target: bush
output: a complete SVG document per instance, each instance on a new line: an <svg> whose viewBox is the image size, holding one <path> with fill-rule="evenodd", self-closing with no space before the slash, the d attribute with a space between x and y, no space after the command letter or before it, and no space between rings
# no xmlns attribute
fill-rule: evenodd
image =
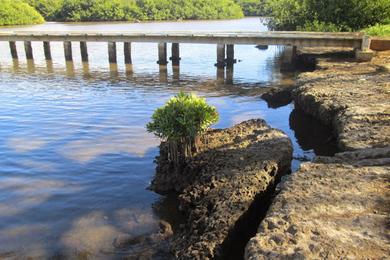
<svg viewBox="0 0 390 260"><path fill-rule="evenodd" d="M166 20L189 19L213 19L236 18L244 17L240 6L233 2L233 0L137 0L137 4L142 12L141 20Z"/></svg>
<svg viewBox="0 0 390 260"><path fill-rule="evenodd" d="M162 107L157 109L152 116L152 121L147 124L147 130L153 133L160 138L166 140L168 145L168 158L175 166L179 166L187 158L192 156L194 151L198 149L199 136L205 132L212 124L217 122L219 118L216 108L207 104L205 98L200 98L193 94L186 94L181 91L178 95L172 98Z"/></svg>
<svg viewBox="0 0 390 260"><path fill-rule="evenodd" d="M269 11L266 4L266 0L236 0L237 4L239 4L241 7L246 17L247 16L265 16L269 15Z"/></svg>
<svg viewBox="0 0 390 260"><path fill-rule="evenodd" d="M27 3L31 6L35 8L45 19L46 20L53 20L57 17L58 13L62 7L63 1L64 0L26 0Z"/></svg>
<svg viewBox="0 0 390 260"><path fill-rule="evenodd" d="M190 19L210 19L239 18L244 17L241 8L232 0L26 0L38 9L48 20L71 21L121 21L144 20L167 20Z"/></svg>
<svg viewBox="0 0 390 260"><path fill-rule="evenodd" d="M134 1L129 0L125 2L121 0L64 0L61 8L57 15L56 20L67 21L117 21L134 20L139 16L140 12Z"/></svg>
<svg viewBox="0 0 390 260"><path fill-rule="evenodd" d="M17 25L34 24L43 23L44 19L35 9L26 3L19 0L0 0L0 26L7 25Z"/></svg>
<svg viewBox="0 0 390 260"><path fill-rule="evenodd" d="M267 4L271 11L272 18L269 23L270 28L274 30L305 30L338 31L355 31L382 22L390 17L390 0L298 0L268 0Z"/></svg>

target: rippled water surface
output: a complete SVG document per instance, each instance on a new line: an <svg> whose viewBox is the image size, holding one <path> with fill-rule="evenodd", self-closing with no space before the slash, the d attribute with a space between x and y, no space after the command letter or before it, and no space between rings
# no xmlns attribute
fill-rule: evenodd
<svg viewBox="0 0 390 260"><path fill-rule="evenodd" d="M73 44L74 63L64 64L62 43L52 43L53 63L45 63L42 42L33 42L34 61L25 62L22 42L17 42L20 61L12 61L7 43L0 41L0 257L9 257L91 256L95 258L114 258L120 255L112 246L113 239L119 234L146 235L158 231L157 220L164 219L176 225L179 221L175 206L171 199L151 192L147 188L154 173L153 159L157 155L159 140L145 131L145 126L154 110L180 90L196 92L218 108L221 118L216 127L228 127L250 118L264 118L270 125L286 132L293 140L295 157L312 157L319 139L305 142L306 129L300 129L311 122L289 105L273 110L259 96L268 86L293 84L292 75L280 73L280 64L283 59L283 49L272 45L266 50L259 50L252 46L236 46L236 57L239 61L225 79L215 68L216 45L181 44L181 67L173 69L169 66L160 68L157 64L157 45L150 43L133 43L133 70L123 65L122 44L118 44L118 66L108 65L107 48L106 43L88 43L90 64L82 64L77 43ZM257 17L239 20L198 22L124 23L92 24L68 24L50 23L36 26L0 29L5 30L99 30L103 31L134 30L266 30ZM293 169L300 163L295 159ZM310 128L315 136L317 128Z"/></svg>

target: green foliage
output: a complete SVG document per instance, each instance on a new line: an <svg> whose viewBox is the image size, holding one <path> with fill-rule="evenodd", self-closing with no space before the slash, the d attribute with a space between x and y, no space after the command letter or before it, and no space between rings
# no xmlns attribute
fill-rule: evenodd
<svg viewBox="0 0 390 260"><path fill-rule="evenodd" d="M180 92L179 94L173 97L162 107L157 109L152 116L152 121L147 126L148 131L154 133L159 137L163 139L178 140L185 138L189 138L193 139L198 135L204 133L210 125L218 121L218 115L216 108L207 104L205 99L198 97L194 94L185 94L184 92Z"/></svg>
<svg viewBox="0 0 390 260"><path fill-rule="evenodd" d="M134 20L139 14L139 10L134 1L110 0L63 0L63 4L56 17L56 20L67 21L115 21Z"/></svg>
<svg viewBox="0 0 390 260"><path fill-rule="evenodd" d="M246 17L247 16L265 16L269 15L269 11L266 4L266 0L236 0L236 3L240 5Z"/></svg>
<svg viewBox="0 0 390 260"><path fill-rule="evenodd" d="M212 19L239 18L244 17L241 8L232 0L25 0L39 11L47 20L64 21L122 21L145 20L167 20L190 19Z"/></svg>
<svg viewBox="0 0 390 260"><path fill-rule="evenodd" d="M365 29L363 31L367 33L368 35L373 36L382 36L390 37L390 23L388 24L378 24Z"/></svg>
<svg viewBox="0 0 390 260"><path fill-rule="evenodd" d="M216 108L207 104L205 99L192 94L185 94L184 92L180 92L179 94L172 98L162 107L157 109L152 116L152 121L147 124L147 130L153 133L157 136L167 141L169 148L169 154L168 158L177 165L183 158L190 157L192 156L192 151L197 149L197 138L207 130L212 124L217 122L219 118Z"/></svg>
<svg viewBox="0 0 390 260"><path fill-rule="evenodd" d="M58 14L58 13L62 6L63 2L63 0L27 0L24 2L26 2L31 6L35 8L45 19L46 20L51 20L55 19Z"/></svg>
<svg viewBox="0 0 390 260"><path fill-rule="evenodd" d="M309 31L328 32L336 32L340 31L339 27L336 25L332 23L328 23L319 21L318 20L314 20L312 21L308 21L302 26L297 26L297 30L300 31Z"/></svg>
<svg viewBox="0 0 390 260"><path fill-rule="evenodd" d="M358 30L382 22L390 17L390 0L298 0L268 0L267 4L271 11L272 18L269 23L271 29L278 30L286 30L341 31L351 31Z"/></svg>
<svg viewBox="0 0 390 260"><path fill-rule="evenodd" d="M43 17L32 7L26 3L19 0L0 0L0 26L5 25L17 25L32 24L36 24L44 22Z"/></svg>
<svg viewBox="0 0 390 260"><path fill-rule="evenodd" d="M244 17L241 8L232 0L137 0L137 4L142 11L142 20L166 20L189 19L213 19L236 18Z"/></svg>

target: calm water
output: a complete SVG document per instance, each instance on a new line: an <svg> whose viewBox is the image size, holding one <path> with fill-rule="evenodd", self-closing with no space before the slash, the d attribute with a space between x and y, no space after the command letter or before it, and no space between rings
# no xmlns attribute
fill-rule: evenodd
<svg viewBox="0 0 390 260"><path fill-rule="evenodd" d="M250 118L264 118L270 125L286 132L293 140L296 158L312 158L315 150L320 153L328 153L318 148L328 133L318 137L318 128L312 120L293 110L293 104L272 110L259 96L268 86L293 83L293 75L280 73L280 61L283 56L283 49L273 46L263 52L252 46L236 46L236 57L239 61L225 82L215 68L216 50L215 45L201 45L181 44L182 63L179 70L169 67L161 69L157 64L157 44L139 43L133 44L133 67L130 73L123 65L122 44L118 44L118 66L108 66L107 47L105 43L88 43L90 61L88 65L81 63L78 45L73 44L74 63L64 64L62 43L52 43L53 63L45 63L42 43L33 43L35 62L25 62L22 43L17 43L20 58L18 62L11 59L7 43L0 43L0 257L11 257L90 256L94 258L114 258L119 256L111 244L118 234L145 235L156 232L159 218L177 223L178 216L170 199L146 190L154 173L153 159L158 153L159 140L146 132L145 126L154 110L180 90L196 92L218 108L221 118L216 127L228 127ZM195 22L80 24L48 23L43 25L15 28L19 30L141 30L266 30L257 17L239 20ZM293 170L300 164L299 160L294 160ZM315 136L312 141L306 138Z"/></svg>

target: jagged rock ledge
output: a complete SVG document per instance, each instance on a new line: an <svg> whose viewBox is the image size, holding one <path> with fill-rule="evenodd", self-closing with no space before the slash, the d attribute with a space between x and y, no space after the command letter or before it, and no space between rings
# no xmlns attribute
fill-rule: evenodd
<svg viewBox="0 0 390 260"><path fill-rule="evenodd" d="M381 53L370 63L347 62L333 59L319 59L317 71L301 74L298 82L300 86L292 92L295 107L313 116L332 127L337 138L339 149L344 152L331 157L317 157L313 163L304 163L297 172L289 176L280 188L281 192L277 196L261 224L257 235L251 239L246 248L245 259L251 260L258 259L386 259L390 254L390 247L388 233L388 217L390 213L390 191L389 187L390 171L390 75L386 69L390 61L390 53Z"/></svg>
<svg viewBox="0 0 390 260"><path fill-rule="evenodd" d="M388 183L390 176L390 148L377 148L344 154L339 154L335 157L318 157L315 162L303 164L299 171L289 176L280 188L281 192L276 197L260 227L259 232L247 245L245 259L251 260L258 259L384 259L390 255L390 249L387 230L390 201L390 194Z"/></svg>
<svg viewBox="0 0 390 260"><path fill-rule="evenodd" d="M320 70L310 73L305 73L301 75L299 81L301 86L294 90L292 94L295 106L298 108L322 121L323 123L332 127L338 140L338 146L341 151L352 151L357 149L361 149L375 147L383 147L390 144L390 73L384 70L382 65L374 60L372 63L340 62L322 60L319 62ZM380 61L390 59L390 56L380 59Z"/></svg>
<svg viewBox="0 0 390 260"><path fill-rule="evenodd" d="M179 192L180 205L189 218L181 233L176 235L171 244L171 248L177 259L209 259L222 258L231 253L229 250L232 246L233 241L237 242L237 235L248 225L256 229L256 223L247 223L254 213L258 218L259 210L259 201L270 195L281 176L289 172L292 155L292 146L288 137L280 131L269 127L264 121L259 119L246 121L231 128L214 130L209 131L202 139L202 146L199 153L189 162L187 167L180 173L175 173L169 169L166 158L166 150L162 143L160 155L157 159L158 167L156 175L152 183L152 189L159 192L166 192L174 189Z"/></svg>

